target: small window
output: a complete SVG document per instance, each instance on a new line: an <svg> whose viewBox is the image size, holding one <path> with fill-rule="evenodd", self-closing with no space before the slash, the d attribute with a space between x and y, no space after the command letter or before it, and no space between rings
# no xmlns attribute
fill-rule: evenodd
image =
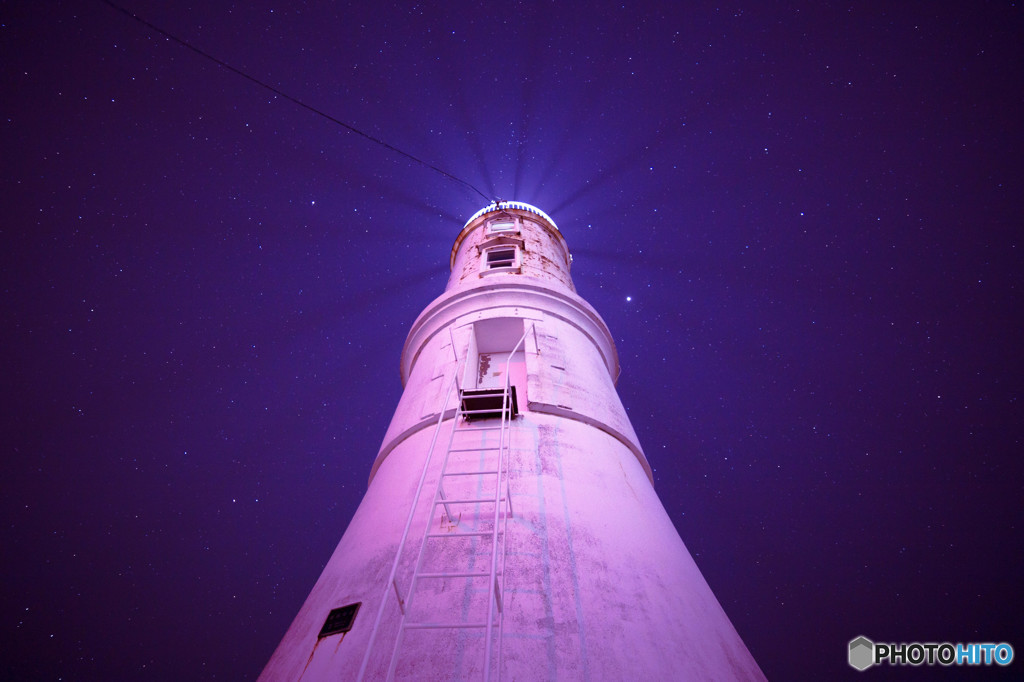
<svg viewBox="0 0 1024 682"><path fill-rule="evenodd" d="M488 223L487 230L488 234L515 234L519 233L519 228L517 220L513 217L509 216L502 216Z"/></svg>
<svg viewBox="0 0 1024 682"><path fill-rule="evenodd" d="M492 245L481 248L481 255L480 276L491 274L506 273L517 274L521 272L522 256L522 247L517 243L502 243L494 244L494 242L512 241L512 238L502 237L496 237L491 240Z"/></svg>
<svg viewBox="0 0 1024 682"><path fill-rule="evenodd" d="M516 251L515 247L510 247L506 248L500 248L492 249L486 252L487 269L505 268L509 268L514 266L516 262Z"/></svg>
<svg viewBox="0 0 1024 682"><path fill-rule="evenodd" d="M519 414L516 387L513 383L510 387L510 392L507 399L503 389L465 389L461 391L461 410L464 417L468 422L478 419L501 417L503 412L512 420Z"/></svg>
<svg viewBox="0 0 1024 682"><path fill-rule="evenodd" d="M319 639L335 634L347 632L351 630L354 619L362 602L357 603L334 609L329 613L325 622L318 636Z"/></svg>

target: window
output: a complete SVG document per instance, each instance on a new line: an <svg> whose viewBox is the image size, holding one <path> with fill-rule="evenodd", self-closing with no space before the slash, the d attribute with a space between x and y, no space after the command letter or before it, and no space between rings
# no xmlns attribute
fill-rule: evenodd
<svg viewBox="0 0 1024 682"><path fill-rule="evenodd" d="M503 234L518 234L520 230L516 217L505 215L496 218L488 223L487 228L488 235Z"/></svg>
<svg viewBox="0 0 1024 682"><path fill-rule="evenodd" d="M489 274L506 273L517 274L521 272L524 249L524 244L522 239L518 237L502 235L496 235L486 240L477 246L480 254L480 275L484 276Z"/></svg>
<svg viewBox="0 0 1024 682"><path fill-rule="evenodd" d="M326 620L318 636L318 639L335 634L348 632L352 627L353 622L361 604L361 602L333 609L328 615Z"/></svg>
<svg viewBox="0 0 1024 682"><path fill-rule="evenodd" d="M516 250L514 246L510 248L498 248L492 249L486 252L487 268L489 269L514 267L516 260Z"/></svg>
<svg viewBox="0 0 1024 682"><path fill-rule="evenodd" d="M501 417L503 412L507 415L509 419L513 419L519 414L516 390L514 383L510 388L509 397L505 397L504 389L464 389L460 392L462 413L467 421L472 421L478 419Z"/></svg>

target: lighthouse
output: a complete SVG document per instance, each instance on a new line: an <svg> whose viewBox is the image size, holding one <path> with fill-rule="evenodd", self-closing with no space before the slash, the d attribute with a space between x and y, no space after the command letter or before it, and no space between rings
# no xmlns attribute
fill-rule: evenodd
<svg viewBox="0 0 1024 682"><path fill-rule="evenodd" d="M621 368L612 336L599 314L577 294L570 275L571 253L554 220L538 208L520 201L492 202L470 218L457 236L450 257L451 274L444 293L428 305L412 325L402 352L400 368L404 391L370 470L367 492L324 570L260 677L260 681L407 680L761 680L765 678L699 571L656 494L650 466L614 387Z"/></svg>

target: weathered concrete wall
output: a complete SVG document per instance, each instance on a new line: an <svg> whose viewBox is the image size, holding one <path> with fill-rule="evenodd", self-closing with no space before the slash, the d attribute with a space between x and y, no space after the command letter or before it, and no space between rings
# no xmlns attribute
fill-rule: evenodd
<svg viewBox="0 0 1024 682"><path fill-rule="evenodd" d="M688 553L633 452L613 436L584 423L527 411L515 423L511 443L511 494L514 514L509 521L506 567L503 678L512 680L764 679ZM355 517L280 648L295 655L274 656L262 679L271 680L355 679L422 466L433 429L424 429L400 443L382 463ZM397 672L398 679L437 680L480 678L483 648L478 634L446 632L407 638ZM441 620L463 618L462 608L483 610L479 590L467 583L455 583L444 594L418 590L413 611ZM397 603L390 592L368 679L383 679L400 618ZM331 608L362 601L353 631L316 642L316 635ZM400 588L407 592L418 540L408 549L397 578ZM428 494L422 501L410 537L419 540L427 526ZM487 558L476 541L463 548L483 565ZM429 519L430 528L449 527L440 508ZM469 528L479 520L467 512L454 527ZM426 487L432 491L440 466L436 460ZM452 558L438 551L438 566ZM475 510L485 518L493 508Z"/></svg>
<svg viewBox="0 0 1024 682"><path fill-rule="evenodd" d="M650 468L614 387L612 372L618 371L603 322L589 317L586 309L578 306L578 296L554 299L550 296L535 298L532 292L516 289L489 291L484 295L478 287L476 296L464 297L465 315L456 305L438 306L442 313L434 319L448 320L454 315L454 321L446 327L425 328L421 342L406 346L407 355L417 358L407 369L406 386L371 472L371 476L396 443L413 431L432 427L444 402L444 392L458 363L464 358L473 323L497 317L519 317L525 321L527 381L520 391L520 404L528 404L530 410L555 414L587 423L618 438L632 450L650 478ZM448 400L448 411L453 412L455 400ZM451 351L454 339L456 354Z"/></svg>
<svg viewBox="0 0 1024 682"><path fill-rule="evenodd" d="M430 511L430 503L453 422L454 396L444 406L451 380L485 330L521 328L525 333L522 349L510 367L522 414L511 423L509 486L513 514L507 517L502 674L508 680L762 680L763 676L691 558L654 491L649 466L613 385L620 369L612 337L600 316L576 294L569 276L569 251L554 225L528 210L514 211L519 233L499 237L521 239L516 271L482 272L483 249L496 238L487 232L489 213L470 221L456 240L448 289L415 320L403 350L400 369L405 389L372 468L368 491L330 561L262 675L261 680L355 680L383 599L383 617L366 678L384 679L400 621L398 601L387 580L433 437L437 446L396 577L399 593L408 595L415 558L426 529L441 533L487 530L493 522L493 502ZM480 630L412 631L406 638L396 673L399 680L481 679L484 647ZM473 580L437 581L417 592L409 607L413 620L457 621L486 619L487 589ZM490 543L471 536L427 545L425 565L430 571L490 567ZM362 603L351 632L316 639L330 609L358 602ZM458 434L475 439L469 462L454 462L474 470L493 468L485 434ZM479 490L452 488L449 499L481 496ZM457 477L451 485L482 486L479 477Z"/></svg>
<svg viewBox="0 0 1024 682"><path fill-rule="evenodd" d="M488 273L482 264L483 256L481 248L490 245L521 243L521 268L518 273L548 285L559 286L575 293L575 288L570 276L571 257L566 242L558 230L542 218L527 211L511 209L506 211L488 214L468 223L456 239L451 258L451 274L446 290L463 289L482 285L486 279L515 277L514 274ZM492 233L488 228L493 222L512 222L516 229L505 233Z"/></svg>

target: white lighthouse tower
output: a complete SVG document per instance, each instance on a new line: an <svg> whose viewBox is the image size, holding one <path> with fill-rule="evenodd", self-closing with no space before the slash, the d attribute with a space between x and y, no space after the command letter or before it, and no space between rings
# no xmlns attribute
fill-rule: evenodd
<svg viewBox="0 0 1024 682"><path fill-rule="evenodd" d="M411 327L401 358L402 396L370 473L368 490L332 557L261 675L264 681L505 679L510 680L764 680L763 675L701 575L654 491L650 467L616 392L619 364L612 336L598 313L576 293L569 273L571 259L566 242L551 218L531 205L512 201L491 204L473 216L458 235L451 253L451 275L444 294L429 304Z"/></svg>

